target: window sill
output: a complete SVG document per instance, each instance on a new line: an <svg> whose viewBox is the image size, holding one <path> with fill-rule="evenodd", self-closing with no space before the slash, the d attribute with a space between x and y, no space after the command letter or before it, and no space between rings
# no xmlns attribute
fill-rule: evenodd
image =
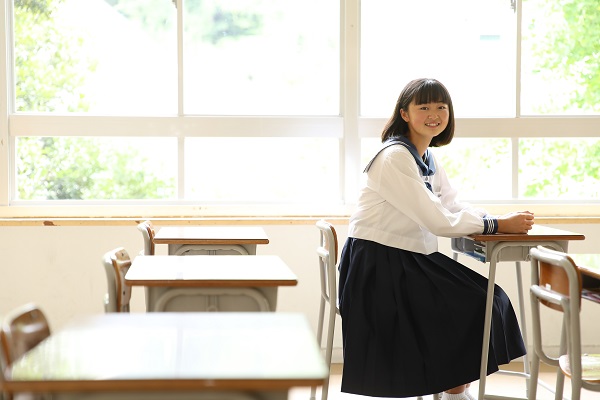
<svg viewBox="0 0 600 400"><path fill-rule="evenodd" d="M286 206L269 205L265 206L191 206L187 205L173 206L97 206L20 206L0 207L0 226L112 226L136 224L149 218L158 225L292 225L312 224L317 220L323 218L339 225L346 225L354 207L349 205L323 206L290 205ZM537 224L600 224L600 204L562 204L558 205L540 204L486 204L481 206L491 213L497 215L525 209L534 212Z"/></svg>

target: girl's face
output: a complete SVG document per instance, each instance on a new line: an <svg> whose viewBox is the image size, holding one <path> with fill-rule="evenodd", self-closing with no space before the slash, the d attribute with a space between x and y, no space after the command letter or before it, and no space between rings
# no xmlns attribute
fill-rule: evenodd
<svg viewBox="0 0 600 400"><path fill-rule="evenodd" d="M446 103L436 102L422 104L416 105L413 100L408 106L408 110L401 109L401 117L407 122L409 130L409 138L414 144L427 142L427 146L432 138L444 131L448 124L449 118L449 108Z"/></svg>

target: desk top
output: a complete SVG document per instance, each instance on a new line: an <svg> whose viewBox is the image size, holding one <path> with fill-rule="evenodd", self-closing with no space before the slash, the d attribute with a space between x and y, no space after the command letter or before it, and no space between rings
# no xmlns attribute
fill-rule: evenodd
<svg viewBox="0 0 600 400"><path fill-rule="evenodd" d="M556 240L562 241L567 240L585 240L585 235L571 232L534 224L531 230L526 234L507 234L503 233L491 234L480 234L470 235L469 238L483 242L496 242L501 241L505 242L512 241L531 241L533 242L549 240L553 241Z"/></svg>
<svg viewBox="0 0 600 400"><path fill-rule="evenodd" d="M218 256L206 255L176 256L161 255L147 256L139 255L133 260L132 264L125 277L126 284L133 286L203 287L252 287L297 286L297 277L280 257L273 255L242 256L236 255L222 255Z"/></svg>
<svg viewBox="0 0 600 400"><path fill-rule="evenodd" d="M154 238L154 244L197 244L201 245L214 244L268 244L269 240L265 232L261 227L240 226L166 226L159 229Z"/></svg>
<svg viewBox="0 0 600 400"><path fill-rule="evenodd" d="M573 260L582 274L590 276L597 279L600 279L600 254L568 254Z"/></svg>
<svg viewBox="0 0 600 400"><path fill-rule="evenodd" d="M239 390L281 390L296 386L321 385L328 372L312 331L304 315L295 313L113 313L82 317L76 319L29 352L9 369L5 388L11 391L134 391Z"/></svg>

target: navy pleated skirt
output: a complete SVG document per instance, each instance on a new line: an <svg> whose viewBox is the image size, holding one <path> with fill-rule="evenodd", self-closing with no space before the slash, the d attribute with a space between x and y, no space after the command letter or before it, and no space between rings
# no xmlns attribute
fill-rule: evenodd
<svg viewBox="0 0 600 400"><path fill-rule="evenodd" d="M343 249L340 261L339 295L344 351L344 360L341 391L349 393L380 397L409 397L437 393L479 379L486 296L488 279L441 253L426 255L399 249L360 239L348 238ZM504 291L496 284L494 292L494 301L487 373L497 372L499 366L524 355L526 351L512 304Z"/></svg>

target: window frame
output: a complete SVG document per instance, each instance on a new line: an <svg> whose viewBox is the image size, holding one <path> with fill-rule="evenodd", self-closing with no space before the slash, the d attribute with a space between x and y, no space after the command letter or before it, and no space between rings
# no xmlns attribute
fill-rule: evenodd
<svg viewBox="0 0 600 400"><path fill-rule="evenodd" d="M369 118L360 116L360 0L340 1L340 116L255 116L234 117L183 115L183 76L182 13L181 0L177 0L178 40L178 114L152 117L36 114L15 112L13 86L12 49L7 45L12 42L12 0L0 0L0 20L4 21L5 28L0 34L0 177L0 216L64 216L87 215L92 216L173 215L347 215L352 211L353 201L359 188L361 139L378 137L387 120L383 118ZM180 200L176 202L82 202L45 202L35 203L14 201L14 154L15 138L22 136L83 136L89 136L178 137L178 195ZM184 139L188 137L334 137L340 140L340 185L342 204L328 204L319 206L283 205L242 205L238 206L206 205L200 206L183 199L184 165L183 155ZM456 137L510 138L512 142L512 196L516 197L518 185L519 138L544 137L568 137L570 129L576 125L577 137L600 137L600 116L541 117L520 115L520 62L521 14L517 11L517 23L516 116L509 118L456 118ZM600 199L582 202L530 201L515 200L499 202L482 202L491 212L518 209L526 205L533 210L544 210L544 215L600 216ZM61 206L65 204L79 204L77 208ZM517 0L517 10L521 9L521 0Z"/></svg>

